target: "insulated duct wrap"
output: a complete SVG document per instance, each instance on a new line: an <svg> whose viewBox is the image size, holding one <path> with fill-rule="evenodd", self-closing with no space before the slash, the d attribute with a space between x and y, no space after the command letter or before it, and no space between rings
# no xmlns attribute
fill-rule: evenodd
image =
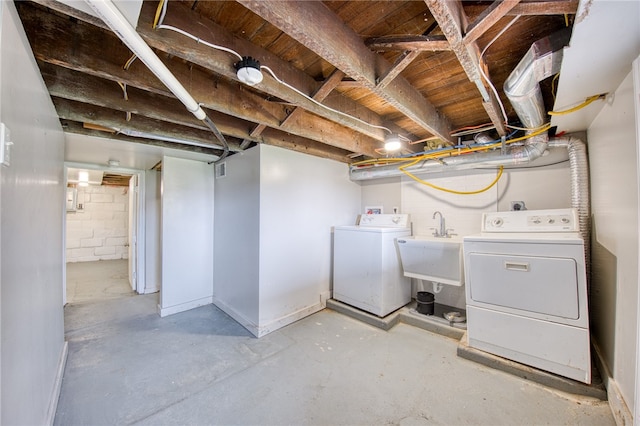
<svg viewBox="0 0 640 426"><path fill-rule="evenodd" d="M582 140L573 137L552 139L549 143L549 147L556 148L566 148L569 154L571 187L571 206L576 209L578 213L580 232L584 241L585 253L585 257L587 268L587 277L589 277L590 265L590 242L591 220L589 186L589 172L587 152L586 146Z"/></svg>

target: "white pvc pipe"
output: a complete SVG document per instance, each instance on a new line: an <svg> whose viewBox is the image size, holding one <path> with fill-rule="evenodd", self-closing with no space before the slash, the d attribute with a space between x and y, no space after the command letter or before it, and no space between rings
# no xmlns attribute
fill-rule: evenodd
<svg viewBox="0 0 640 426"><path fill-rule="evenodd" d="M186 107L194 116L200 120L204 120L207 116L199 105L141 37L112 2L111 0L84 0L96 13L129 48L162 82Z"/></svg>

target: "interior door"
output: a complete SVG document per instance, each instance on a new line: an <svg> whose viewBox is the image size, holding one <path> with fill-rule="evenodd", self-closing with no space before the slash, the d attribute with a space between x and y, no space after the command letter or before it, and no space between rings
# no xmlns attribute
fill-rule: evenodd
<svg viewBox="0 0 640 426"><path fill-rule="evenodd" d="M161 216L162 228L162 280L160 296L160 315L164 316L212 303L213 297L213 229L214 185L214 167L204 162L168 157L164 156L162 166L162 212Z"/></svg>

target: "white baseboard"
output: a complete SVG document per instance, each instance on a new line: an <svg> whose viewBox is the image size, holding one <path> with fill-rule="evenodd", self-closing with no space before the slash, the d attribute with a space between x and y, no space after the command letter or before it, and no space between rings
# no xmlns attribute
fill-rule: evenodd
<svg viewBox="0 0 640 426"><path fill-rule="evenodd" d="M317 312L325 308L325 306L320 302L310 306L306 307L264 324L258 325L244 316L235 309L222 301L214 297L214 301L213 303L239 323L256 337L262 337L285 326L305 317Z"/></svg>
<svg viewBox="0 0 640 426"><path fill-rule="evenodd" d="M615 380L612 378L611 373L602 356L598 344L592 340L592 342L596 355L595 360L599 371L602 376L603 382L607 391L607 397L610 408L616 424L620 426L633 424L633 415L629 409L623 397Z"/></svg>
<svg viewBox="0 0 640 426"><path fill-rule="evenodd" d="M257 337L261 337L283 327L308 316L321 310L325 307L319 302L316 304L306 307L277 319L271 321L263 325L259 326Z"/></svg>
<svg viewBox="0 0 640 426"><path fill-rule="evenodd" d="M61 391L62 382L67 359L68 355L68 342L65 341L63 346L58 364L54 385L47 413L46 424L53 426L59 398Z"/></svg>
<svg viewBox="0 0 640 426"><path fill-rule="evenodd" d="M159 304L158 307L160 316L163 317L174 314L186 311L195 308L213 303L213 296L208 296L203 298L191 301L176 305L162 308Z"/></svg>

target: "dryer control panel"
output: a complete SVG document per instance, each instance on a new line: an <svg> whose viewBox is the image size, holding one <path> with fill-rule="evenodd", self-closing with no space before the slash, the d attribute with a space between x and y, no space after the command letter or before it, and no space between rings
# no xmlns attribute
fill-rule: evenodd
<svg viewBox="0 0 640 426"><path fill-rule="evenodd" d="M555 209L551 210L529 210L519 211L491 212L483 214L482 231L484 233L496 232L515 233L558 232L579 232L579 227L578 218L576 209Z"/></svg>

